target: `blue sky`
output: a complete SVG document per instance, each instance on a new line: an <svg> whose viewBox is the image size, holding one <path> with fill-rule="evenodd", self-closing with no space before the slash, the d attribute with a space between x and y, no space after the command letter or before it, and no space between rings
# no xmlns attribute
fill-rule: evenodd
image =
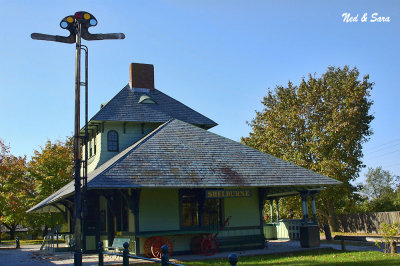
<svg viewBox="0 0 400 266"><path fill-rule="evenodd" d="M376 119L372 122L374 134L364 148L364 163L370 167L382 166L400 176L400 91L398 79L400 75L400 1L392 1L182 1L43 1L0 0L0 16L3 22L0 26L0 99L2 114L0 126L0 138L10 145L13 154L29 156L48 140L63 139L73 133L74 83L74 45L31 40L30 34L34 32L61 35L68 33L58 26L62 18L81 10L90 11L98 20L98 25L90 30L94 33L124 32L126 40L84 42L89 48L89 79L90 99L89 116L94 115L102 103L107 101L128 83L128 67L131 62L152 63L155 67L155 87L219 123L212 131L223 136L236 140L248 135L250 129L245 123L255 117L255 111L262 109L261 101L268 88L286 84L290 80L296 84L309 73L321 74L330 66L356 66L363 75L368 73L375 84L371 97L374 102L372 109ZM354 15L367 13L369 20L373 13L390 18L390 23L344 23L342 15L345 11Z"/></svg>

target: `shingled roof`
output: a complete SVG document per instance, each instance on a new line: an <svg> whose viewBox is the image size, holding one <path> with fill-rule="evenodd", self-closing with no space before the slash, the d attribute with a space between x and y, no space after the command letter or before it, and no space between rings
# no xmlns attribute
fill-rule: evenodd
<svg viewBox="0 0 400 266"><path fill-rule="evenodd" d="M283 160L210 132L176 119L174 119L165 123L136 143L126 149L99 167L88 175L88 189L125 188L148 188L155 187L194 188L198 187L205 188L232 187L280 187L297 186L320 187L342 183ZM30 210L34 210L72 194L74 190L73 181Z"/></svg>
<svg viewBox="0 0 400 266"><path fill-rule="evenodd" d="M215 122L178 101L156 89L131 89L128 84L115 96L106 104L101 108L99 112L94 115L91 121L111 121L140 122L163 123L175 118L188 123L209 128L213 127L217 125ZM154 101L156 104L144 103L141 99L143 96Z"/></svg>

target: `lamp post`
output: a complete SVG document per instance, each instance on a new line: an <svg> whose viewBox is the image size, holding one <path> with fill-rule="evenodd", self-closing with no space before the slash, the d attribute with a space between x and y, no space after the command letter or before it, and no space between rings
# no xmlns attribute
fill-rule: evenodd
<svg viewBox="0 0 400 266"><path fill-rule="evenodd" d="M97 25L97 19L90 13L83 11L79 11L72 15L68 16L62 19L60 23L60 27L69 31L71 35L67 36L50 35L37 33L31 33L31 39L60 42L63 43L76 44L75 65L75 113L74 136L74 169L75 191L74 199L75 211L75 219L74 235L75 241L74 264L76 266L82 265L82 255L81 234L82 230L81 197L81 164L82 162L80 148L80 90L81 86L85 86L85 100L86 104L85 109L86 113L85 118L85 143L86 147L83 176L83 192L86 193L87 177L87 127L88 81L87 79L88 63L87 59L88 51L87 47L81 44L81 39L90 40L124 39L125 35L122 33L98 34L91 34L88 30L89 28ZM85 82L81 83L81 50L83 49L86 55L85 59Z"/></svg>

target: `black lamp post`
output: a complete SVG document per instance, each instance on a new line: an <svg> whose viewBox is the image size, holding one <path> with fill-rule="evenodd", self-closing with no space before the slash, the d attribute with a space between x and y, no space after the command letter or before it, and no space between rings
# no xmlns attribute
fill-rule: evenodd
<svg viewBox="0 0 400 266"><path fill-rule="evenodd" d="M72 15L65 17L60 23L60 27L69 31L71 35L67 36L50 35L37 33L31 33L31 39L51 41L73 44L71 43L76 43L75 86L75 114L74 137L74 168L75 190L74 202L75 208L75 221L74 236L75 242L74 265L82 265L82 247L81 242L82 238L81 234L82 230L81 197L81 164L82 162L80 148L80 87L85 85L85 109L86 113L85 118L85 156L83 176L83 194L85 197L87 186L87 129L88 83L88 48L81 44L81 38L88 40L124 39L125 35L122 33L100 34L93 34L89 33L88 28L97 25L97 19L90 13L83 11L79 11ZM85 50L85 82L81 82L81 50Z"/></svg>

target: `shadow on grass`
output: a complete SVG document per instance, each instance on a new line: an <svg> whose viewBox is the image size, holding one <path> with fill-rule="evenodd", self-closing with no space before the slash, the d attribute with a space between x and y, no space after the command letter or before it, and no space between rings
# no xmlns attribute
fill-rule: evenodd
<svg viewBox="0 0 400 266"><path fill-rule="evenodd" d="M255 256L241 257L239 259L238 265L298 265L296 266L305 265L339 265L400 265L400 256L398 255L393 256L374 251L351 251L345 252L329 248L325 249L311 250L278 254L259 255ZM217 260L211 260L191 262L184 262L184 264L191 265L230 265L226 259L221 259Z"/></svg>

